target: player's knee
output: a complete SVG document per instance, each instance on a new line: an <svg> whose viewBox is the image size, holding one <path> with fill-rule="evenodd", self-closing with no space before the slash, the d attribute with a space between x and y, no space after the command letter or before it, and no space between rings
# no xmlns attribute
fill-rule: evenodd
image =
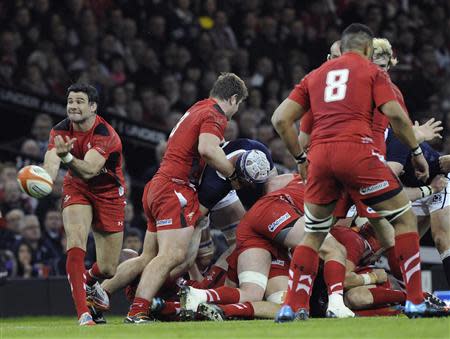
<svg viewBox="0 0 450 339"><path fill-rule="evenodd" d="M163 253L162 256L164 256L168 262L169 261L173 266L174 267L180 265L185 262L187 254L187 250L179 248L173 248L167 253ZM158 256L161 256L161 254L158 254Z"/></svg>
<svg viewBox="0 0 450 339"><path fill-rule="evenodd" d="M368 306L372 303L372 299L371 294L365 287L364 289L356 287L356 288L351 289L345 293L344 299L345 303L349 308L354 309L358 309L363 308Z"/></svg>
<svg viewBox="0 0 450 339"><path fill-rule="evenodd" d="M444 252L450 248L450 237L449 233L441 229L437 230L434 230L432 233L433 238L436 248L440 254Z"/></svg>
<svg viewBox="0 0 450 339"><path fill-rule="evenodd" d="M102 275L105 279L109 279L113 277L115 274L117 269L117 265L110 263L106 264L100 266L99 264L99 269Z"/></svg>

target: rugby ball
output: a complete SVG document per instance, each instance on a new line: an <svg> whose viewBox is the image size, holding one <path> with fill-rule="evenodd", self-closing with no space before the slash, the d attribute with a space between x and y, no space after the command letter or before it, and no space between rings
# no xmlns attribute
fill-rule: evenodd
<svg viewBox="0 0 450 339"><path fill-rule="evenodd" d="M23 192L32 197L37 198L43 198L47 196L52 192L53 186L53 182L50 176L47 171L43 168L35 165L30 165L25 167L24 167L18 172L17 179L20 188Z"/></svg>

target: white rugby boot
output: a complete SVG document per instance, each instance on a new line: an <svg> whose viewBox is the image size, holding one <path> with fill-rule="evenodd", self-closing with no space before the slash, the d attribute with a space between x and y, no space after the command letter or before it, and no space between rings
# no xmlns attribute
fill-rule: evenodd
<svg viewBox="0 0 450 339"><path fill-rule="evenodd" d="M329 318L350 318L355 317L355 314L344 304L343 297L342 295L336 293L332 293L329 297L328 306L326 313L326 317Z"/></svg>

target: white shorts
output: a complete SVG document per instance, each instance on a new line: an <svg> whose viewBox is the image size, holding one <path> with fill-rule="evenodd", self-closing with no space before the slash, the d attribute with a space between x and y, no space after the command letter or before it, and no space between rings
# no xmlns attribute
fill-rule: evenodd
<svg viewBox="0 0 450 339"><path fill-rule="evenodd" d="M450 179L446 188L440 192L424 198L416 200L417 201L412 202L412 208L414 213L418 216L428 216L432 213L436 211L444 208L450 205Z"/></svg>
<svg viewBox="0 0 450 339"><path fill-rule="evenodd" d="M211 210L212 211L214 211L219 210L228 206L239 200L239 198L235 190L231 190L227 195L214 206Z"/></svg>

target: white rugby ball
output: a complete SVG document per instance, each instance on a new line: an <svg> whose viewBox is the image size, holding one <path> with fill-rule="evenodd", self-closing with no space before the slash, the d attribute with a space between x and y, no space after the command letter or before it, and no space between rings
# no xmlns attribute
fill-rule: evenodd
<svg viewBox="0 0 450 339"><path fill-rule="evenodd" d="M43 168L35 165L24 166L18 173L17 180L20 188L23 192L32 197L37 198L43 198L47 196L52 192L53 186L53 182L50 176L47 171Z"/></svg>

